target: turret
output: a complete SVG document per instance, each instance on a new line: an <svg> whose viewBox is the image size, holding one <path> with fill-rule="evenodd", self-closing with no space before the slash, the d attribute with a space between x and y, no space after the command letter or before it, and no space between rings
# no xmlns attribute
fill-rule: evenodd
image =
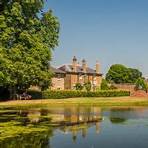
<svg viewBox="0 0 148 148"><path fill-rule="evenodd" d="M95 66L96 73L99 73L100 71L100 65L98 61L96 63L96 68Z"/></svg>
<svg viewBox="0 0 148 148"><path fill-rule="evenodd" d="M77 70L77 60L76 56L74 56L72 62L73 73L74 72L78 71Z"/></svg>
<svg viewBox="0 0 148 148"><path fill-rule="evenodd" d="M87 64L85 59L83 59L82 62L82 68L84 73L88 72L87 71Z"/></svg>

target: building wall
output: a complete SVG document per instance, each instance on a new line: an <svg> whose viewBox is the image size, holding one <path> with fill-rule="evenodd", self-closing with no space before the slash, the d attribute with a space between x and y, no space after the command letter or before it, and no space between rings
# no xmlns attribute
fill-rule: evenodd
<svg viewBox="0 0 148 148"><path fill-rule="evenodd" d="M41 91L41 88L39 86L35 85L31 85L29 89L31 90L40 91Z"/></svg>
<svg viewBox="0 0 148 148"><path fill-rule="evenodd" d="M71 74L71 88L69 89L74 89L75 84L78 83L78 75L76 74Z"/></svg>
<svg viewBox="0 0 148 148"><path fill-rule="evenodd" d="M65 84L64 88L67 89L71 89L71 75L70 74L66 74L65 78L64 79L64 86Z"/></svg>
<svg viewBox="0 0 148 148"><path fill-rule="evenodd" d="M92 76L88 76L88 81L93 82L94 81L94 77Z"/></svg>
<svg viewBox="0 0 148 148"><path fill-rule="evenodd" d="M102 81L102 76L97 76L96 79L96 84L97 82L96 86L100 88Z"/></svg>
<svg viewBox="0 0 148 148"><path fill-rule="evenodd" d="M81 83L83 85L85 83L90 81L91 83L95 85L95 87L100 87L102 80L102 76L95 76L95 77L91 75L87 75L83 76L85 75L71 74L66 74L65 80L64 83L65 87L63 88L68 89L74 89L75 84L77 83Z"/></svg>
<svg viewBox="0 0 148 148"><path fill-rule="evenodd" d="M82 75L78 75L78 79L77 83L79 83L83 84L84 82L84 76Z"/></svg>
<svg viewBox="0 0 148 148"><path fill-rule="evenodd" d="M52 85L51 89L54 90L64 90L64 86L65 82L64 83L64 78L58 78L54 77L56 78L52 78Z"/></svg>
<svg viewBox="0 0 148 148"><path fill-rule="evenodd" d="M131 84L112 84L120 90L125 90L133 92L135 87L135 85Z"/></svg>

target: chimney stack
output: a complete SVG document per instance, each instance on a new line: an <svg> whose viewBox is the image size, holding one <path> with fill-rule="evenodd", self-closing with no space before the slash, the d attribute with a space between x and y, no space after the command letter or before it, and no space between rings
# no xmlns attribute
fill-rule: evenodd
<svg viewBox="0 0 148 148"><path fill-rule="evenodd" d="M84 58L82 61L82 68L84 73L88 72L87 71L87 67L86 60Z"/></svg>
<svg viewBox="0 0 148 148"><path fill-rule="evenodd" d="M96 73L99 73L100 71L100 65L98 61L96 63Z"/></svg>
<svg viewBox="0 0 148 148"><path fill-rule="evenodd" d="M76 56L74 56L72 62L73 73L74 72L78 71L77 70L77 60Z"/></svg>

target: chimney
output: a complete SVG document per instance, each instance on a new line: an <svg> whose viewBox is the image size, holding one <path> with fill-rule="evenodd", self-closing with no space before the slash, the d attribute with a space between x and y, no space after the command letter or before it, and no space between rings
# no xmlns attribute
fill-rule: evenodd
<svg viewBox="0 0 148 148"><path fill-rule="evenodd" d="M100 65L98 61L96 63L96 73L99 73L100 71Z"/></svg>
<svg viewBox="0 0 148 148"><path fill-rule="evenodd" d="M88 72L87 71L87 67L86 60L84 58L82 61L82 68L84 73Z"/></svg>
<svg viewBox="0 0 148 148"><path fill-rule="evenodd" d="M72 62L72 66L73 70L71 71L76 72L77 70L77 60L76 56L74 56Z"/></svg>

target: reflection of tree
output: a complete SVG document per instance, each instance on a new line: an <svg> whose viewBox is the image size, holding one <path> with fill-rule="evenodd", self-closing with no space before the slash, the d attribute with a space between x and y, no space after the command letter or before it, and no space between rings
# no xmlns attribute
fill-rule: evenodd
<svg viewBox="0 0 148 148"><path fill-rule="evenodd" d="M47 131L49 132L35 133L27 134L23 134L19 136L12 138L5 139L4 141L0 142L0 147L3 148L11 148L9 147L14 148L48 148L46 147L50 148L50 142L49 138L52 136L52 132L50 131L51 132Z"/></svg>
<svg viewBox="0 0 148 148"><path fill-rule="evenodd" d="M77 131L73 131L72 134L73 143L74 142L76 142L77 136Z"/></svg>
<svg viewBox="0 0 148 148"><path fill-rule="evenodd" d="M114 108L110 109L110 121L115 124L123 123L128 120L128 116L130 115L128 115L131 110L132 109L126 108Z"/></svg>
<svg viewBox="0 0 148 148"><path fill-rule="evenodd" d="M123 123L127 120L124 118L116 118L110 117L110 121L115 124L122 123Z"/></svg>

